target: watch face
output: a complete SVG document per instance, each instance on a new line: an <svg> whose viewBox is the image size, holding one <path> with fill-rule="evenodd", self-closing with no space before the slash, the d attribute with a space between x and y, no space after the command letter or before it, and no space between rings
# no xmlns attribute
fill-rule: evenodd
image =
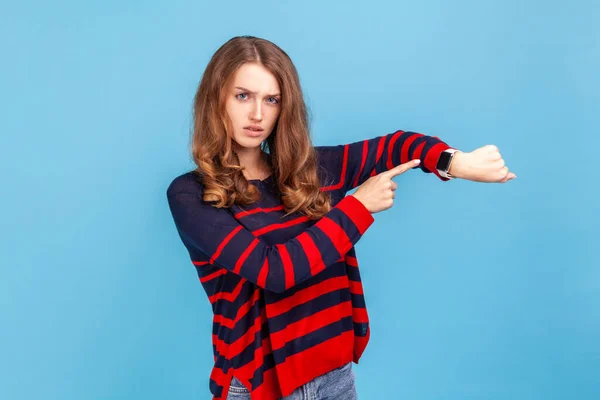
<svg viewBox="0 0 600 400"><path fill-rule="evenodd" d="M451 160L452 156L449 152L443 151L441 154L436 167L437 170L447 171Z"/></svg>

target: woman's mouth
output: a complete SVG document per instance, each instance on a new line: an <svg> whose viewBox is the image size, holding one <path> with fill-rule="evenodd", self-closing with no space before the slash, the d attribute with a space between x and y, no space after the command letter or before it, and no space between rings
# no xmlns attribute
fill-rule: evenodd
<svg viewBox="0 0 600 400"><path fill-rule="evenodd" d="M254 137L258 137L262 135L263 131L263 129L262 128L258 129L253 127L247 127L243 128L244 132L249 136Z"/></svg>
<svg viewBox="0 0 600 400"><path fill-rule="evenodd" d="M244 131L248 136L255 137L261 136L264 129L261 127L257 125L251 125L243 128Z"/></svg>

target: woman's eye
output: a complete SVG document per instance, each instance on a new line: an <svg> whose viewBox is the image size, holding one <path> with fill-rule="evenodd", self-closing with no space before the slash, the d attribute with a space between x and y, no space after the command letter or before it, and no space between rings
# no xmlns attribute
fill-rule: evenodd
<svg viewBox="0 0 600 400"><path fill-rule="evenodd" d="M248 98L248 93L239 93L241 94L237 94L236 97L239 100L247 100ZM278 104L279 102L279 100L275 97L271 97L266 100L271 104Z"/></svg>

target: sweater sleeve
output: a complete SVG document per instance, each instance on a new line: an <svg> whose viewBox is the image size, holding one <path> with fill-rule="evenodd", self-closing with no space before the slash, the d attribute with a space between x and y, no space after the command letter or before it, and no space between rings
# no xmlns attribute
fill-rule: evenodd
<svg viewBox="0 0 600 400"><path fill-rule="evenodd" d="M233 217L227 210L217 208L203 201L199 191L178 190L177 185L172 183L167 191L168 202L175 225L182 241L191 254L203 253L210 263L224 268L250 281L267 290L280 293L296 285L337 262L357 242L374 220L373 216L359 200L349 195L344 198L317 222L297 236L280 244L268 244L256 237Z"/></svg>
<svg viewBox="0 0 600 400"><path fill-rule="evenodd" d="M317 146L321 162L324 168L334 173L334 184L324 189L341 189L346 192L360 185L372 176L414 159L421 159L421 164L416 167L427 173L433 173L443 181L450 180L438 174L436 167L441 153L451 147L437 137L414 132L399 130L393 133L351 143L333 146Z"/></svg>

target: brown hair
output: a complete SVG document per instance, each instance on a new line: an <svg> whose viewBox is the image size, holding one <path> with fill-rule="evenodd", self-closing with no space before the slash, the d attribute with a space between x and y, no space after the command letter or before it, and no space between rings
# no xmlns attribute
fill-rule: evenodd
<svg viewBox="0 0 600 400"><path fill-rule="evenodd" d="M296 69L288 55L275 44L267 40L250 36L239 36L231 39L221 46L212 57L205 70L194 99L192 140L191 145L192 157L197 166L196 171L201 177L204 188L203 199L218 208L229 207L234 204L249 205L260 199L260 190L246 180L236 154L232 147L232 139L228 134L229 119L225 110L225 90L230 80L241 65L252 62L261 64L275 76L281 88L281 111L272 132L261 146L263 150L268 147L272 169L273 177L277 184L287 215L296 212L302 213L310 219L318 219L331 209L329 193L320 190L320 182L317 175L317 153L311 142L309 131L307 111Z"/></svg>

